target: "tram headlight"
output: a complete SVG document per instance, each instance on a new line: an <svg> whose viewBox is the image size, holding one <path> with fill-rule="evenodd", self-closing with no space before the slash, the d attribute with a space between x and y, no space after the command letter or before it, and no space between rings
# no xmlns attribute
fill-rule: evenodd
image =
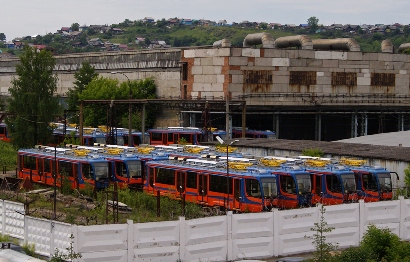
<svg viewBox="0 0 410 262"><path fill-rule="evenodd" d="M302 191L299 191L299 195L303 194L302 193Z"/></svg>
<svg viewBox="0 0 410 262"><path fill-rule="evenodd" d="M348 192L348 190L345 190L346 195Z"/></svg>

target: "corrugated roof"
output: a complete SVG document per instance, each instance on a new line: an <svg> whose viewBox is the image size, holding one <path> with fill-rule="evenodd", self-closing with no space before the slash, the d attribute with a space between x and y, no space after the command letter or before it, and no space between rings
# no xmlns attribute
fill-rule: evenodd
<svg viewBox="0 0 410 262"><path fill-rule="evenodd" d="M247 147L283 150L298 151L302 152L305 149L320 149L326 154L350 157L363 158L372 158L410 162L410 147L389 146L383 145L376 145L355 143L337 142L316 141L310 140L287 140L279 139L269 140L261 138L260 139L242 138L234 145L239 147L242 146Z"/></svg>
<svg viewBox="0 0 410 262"><path fill-rule="evenodd" d="M347 139L340 140L335 142L350 143L369 144L373 145L396 146L410 147L410 131L401 131L399 132L382 133L378 134L370 135Z"/></svg>

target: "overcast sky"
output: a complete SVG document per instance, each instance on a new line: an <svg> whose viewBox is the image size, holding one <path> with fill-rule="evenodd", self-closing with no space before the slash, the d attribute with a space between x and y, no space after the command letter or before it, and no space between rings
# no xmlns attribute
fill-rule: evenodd
<svg viewBox="0 0 410 262"><path fill-rule="evenodd" d="M123 0L119 1L113 0L42 0L12 1L0 0L0 33L4 33L9 41L15 38L30 35L53 33L62 27L68 27L75 22L81 25L102 24L116 24L128 19L132 21L150 17L156 20L174 18L206 19L216 21L225 19L228 23L245 21L290 24L305 24L312 15L319 19L319 24L328 25L335 23L340 24L390 24L397 23L410 24L410 0L402 0L389 1L383 0L346 0L342 1L324 0L224 0L161 0Z"/></svg>

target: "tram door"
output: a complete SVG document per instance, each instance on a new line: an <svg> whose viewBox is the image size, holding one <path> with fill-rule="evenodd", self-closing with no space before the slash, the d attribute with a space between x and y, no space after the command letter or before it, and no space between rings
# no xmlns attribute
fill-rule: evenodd
<svg viewBox="0 0 410 262"><path fill-rule="evenodd" d="M162 144L164 145L168 145L168 136L171 135L172 137L172 134L163 133L162 136Z"/></svg>
<svg viewBox="0 0 410 262"><path fill-rule="evenodd" d="M207 195L208 185L207 180L208 176L203 174L198 174L199 186L198 187L198 202L202 202L207 203L208 201Z"/></svg>
<svg viewBox="0 0 410 262"><path fill-rule="evenodd" d="M44 171L43 173L44 166L43 162L44 160L40 158L37 159L38 163L37 172L39 177L38 181L44 183L45 181L44 176L45 178Z"/></svg>
<svg viewBox="0 0 410 262"><path fill-rule="evenodd" d="M240 180L236 179L233 180L234 185L234 189L233 196L234 196L233 201L233 209L238 209L239 211L241 207L240 198L241 200L240 193Z"/></svg>
<svg viewBox="0 0 410 262"><path fill-rule="evenodd" d="M186 174L185 172L179 172L178 170L177 175L177 192L179 193L179 197L182 199L184 193L185 195L185 184L186 178L185 180Z"/></svg>

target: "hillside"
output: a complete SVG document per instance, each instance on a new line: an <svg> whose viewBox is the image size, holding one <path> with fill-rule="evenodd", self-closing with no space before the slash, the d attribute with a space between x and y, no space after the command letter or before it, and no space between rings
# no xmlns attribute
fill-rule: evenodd
<svg viewBox="0 0 410 262"><path fill-rule="evenodd" d="M316 26L314 30L308 27L298 26L291 27L275 25L271 27L264 23L256 24L252 23L231 25L205 25L198 22L189 24L177 23L163 19L155 22L127 21L109 26L105 25L94 25L81 29L78 24L73 24L72 28L68 28L67 31L57 30L57 33L38 36L36 38L26 37L18 41L35 45L40 49L45 48L51 50L56 54L72 53L77 52L106 51L130 50L149 48L158 48L196 46L206 46L224 38L230 40L233 46L241 46L246 35L254 33L267 32L272 35L274 39L284 36L305 34L313 38L353 38L360 44L362 52L381 52L381 42L385 39L391 39L396 49L403 43L410 42L410 31L408 26L390 26L362 28L358 26L328 27ZM6 49L5 43L0 45L3 51L18 54L22 49Z"/></svg>

